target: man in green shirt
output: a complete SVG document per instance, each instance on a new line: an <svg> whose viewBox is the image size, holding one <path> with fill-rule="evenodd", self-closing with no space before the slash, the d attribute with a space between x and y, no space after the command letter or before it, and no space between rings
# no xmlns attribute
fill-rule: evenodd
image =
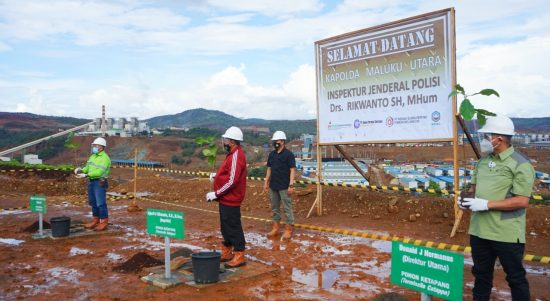
<svg viewBox="0 0 550 301"><path fill-rule="evenodd" d="M514 125L510 118L503 116L488 117L484 127L478 131L483 137L480 146L482 153L486 154L477 163L472 179L472 187L469 191L474 193L475 198L465 198L459 201L459 208L472 211L469 230L473 264L472 272L475 278L473 293L474 300L490 300L495 262L497 257L507 275L506 279L511 289L512 300L530 300L529 285L526 278L526 273L522 263L525 246L526 211L532 191L535 175L534 170L528 159L516 151L511 145L511 138L514 134Z"/></svg>
<svg viewBox="0 0 550 301"><path fill-rule="evenodd" d="M106 200L106 193L108 186L107 178L109 174L109 170L111 165L111 161L109 157L105 152L106 142L105 138L96 138L92 144L92 154L83 168L75 168L75 174L79 177L88 177L88 202L92 209L93 220L91 222L84 225L85 228L100 231L106 230L108 225L108 212Z"/></svg>

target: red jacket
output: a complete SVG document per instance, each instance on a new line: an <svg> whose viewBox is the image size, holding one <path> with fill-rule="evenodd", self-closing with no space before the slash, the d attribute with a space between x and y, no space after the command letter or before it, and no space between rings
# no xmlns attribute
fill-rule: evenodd
<svg viewBox="0 0 550 301"><path fill-rule="evenodd" d="M244 199L246 190L246 179L247 175L245 154L243 150L240 146L235 146L226 157L216 174L213 186L218 200L221 204L229 206L240 206L240 205Z"/></svg>

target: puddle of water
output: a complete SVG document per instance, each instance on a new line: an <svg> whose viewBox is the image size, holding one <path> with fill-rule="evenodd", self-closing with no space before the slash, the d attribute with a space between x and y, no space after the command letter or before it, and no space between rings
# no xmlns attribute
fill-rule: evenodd
<svg viewBox="0 0 550 301"><path fill-rule="evenodd" d="M17 246L24 242L26 241L20 240L9 238L0 238L0 244L4 244Z"/></svg>
<svg viewBox="0 0 550 301"><path fill-rule="evenodd" d="M336 248L332 246L323 246L322 248L322 252L327 253L333 255L347 255L351 254L351 251L345 250L339 250Z"/></svg>
<svg viewBox="0 0 550 301"><path fill-rule="evenodd" d="M19 214L32 213L28 210L2 210L1 212L0 210L0 215L15 215Z"/></svg>
<svg viewBox="0 0 550 301"><path fill-rule="evenodd" d="M332 287L338 278L339 275L337 271L331 270L319 271L315 270L309 271L304 271L294 268L292 270L292 280L299 283L317 288L328 289Z"/></svg>
<svg viewBox="0 0 550 301"><path fill-rule="evenodd" d="M272 249L273 248L273 244L272 240L268 239L265 235L253 232L249 232L245 233L245 239L247 244L250 244L255 246L256 247L260 247L268 249Z"/></svg>
<svg viewBox="0 0 550 301"><path fill-rule="evenodd" d="M106 256L109 260L114 261L118 261L122 259L123 257L121 255L111 252L109 252Z"/></svg>
<svg viewBox="0 0 550 301"><path fill-rule="evenodd" d="M72 247L69 253L69 256L83 255L88 254L93 254L93 252L91 250L83 249L76 247Z"/></svg>

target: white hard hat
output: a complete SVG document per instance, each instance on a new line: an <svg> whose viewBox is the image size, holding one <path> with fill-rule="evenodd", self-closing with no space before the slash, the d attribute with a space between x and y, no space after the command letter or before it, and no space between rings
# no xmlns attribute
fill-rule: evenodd
<svg viewBox="0 0 550 301"><path fill-rule="evenodd" d="M105 139L100 137L98 138L97 138L92 142L92 146L93 144L97 145L100 145L104 147L106 147L107 143Z"/></svg>
<svg viewBox="0 0 550 301"><path fill-rule="evenodd" d="M485 133L491 133L498 134L514 136L514 125L512 121L509 117L496 115L498 116L491 116L487 117L486 124L482 128L478 130L478 132Z"/></svg>
<svg viewBox="0 0 550 301"><path fill-rule="evenodd" d="M285 140L287 139L285 133L282 131L275 131L271 140Z"/></svg>
<svg viewBox="0 0 550 301"><path fill-rule="evenodd" d="M243 134L241 130L237 127L233 126L229 128L228 128L224 134L221 136L224 138L232 139L234 140L243 141Z"/></svg>

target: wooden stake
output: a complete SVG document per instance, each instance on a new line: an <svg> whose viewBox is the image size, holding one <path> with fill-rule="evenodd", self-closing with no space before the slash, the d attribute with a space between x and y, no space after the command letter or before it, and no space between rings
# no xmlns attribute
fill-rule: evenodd
<svg viewBox="0 0 550 301"><path fill-rule="evenodd" d="M467 128L463 119L460 115L456 115L456 119L457 119L463 131L466 135L471 146L475 154L477 159L479 160L481 156L476 144L469 132L468 128ZM455 194L455 221L451 233L450 237L454 237L459 226L463 215L463 211L459 209L457 204L456 202L459 196Z"/></svg>
<svg viewBox="0 0 550 301"><path fill-rule="evenodd" d="M321 147L318 143L317 150L317 179L318 177L317 184L317 193L318 197L317 208L317 212L318 216L322 216L322 200L323 202L322 195L322 184L321 186L322 178L322 158Z"/></svg>
<svg viewBox="0 0 550 301"><path fill-rule="evenodd" d="M134 186L134 204L137 197L137 147L134 151Z"/></svg>
<svg viewBox="0 0 550 301"><path fill-rule="evenodd" d="M315 207L317 207L317 212L318 216L322 216L322 188L321 184L322 178L321 173L322 175L322 162L321 147L318 142L316 147L317 153L317 184L316 182L317 190L317 194L316 198L311 207L306 218L309 218Z"/></svg>
<svg viewBox="0 0 550 301"><path fill-rule="evenodd" d="M136 147L135 151L134 168L134 175L133 196L132 201L130 205L128 205L127 211L130 212L138 212L142 210L137 204L136 199L137 201L137 181L138 177L137 172L137 165L138 151Z"/></svg>
<svg viewBox="0 0 550 301"><path fill-rule="evenodd" d="M364 179L368 181L366 173L364 173L362 169L358 166L353 157L349 156L340 145L334 145L334 146L343 156L363 177Z"/></svg>
<svg viewBox="0 0 550 301"><path fill-rule="evenodd" d="M454 203L455 223L451 232L450 237L454 237L458 228L460 221L462 217L462 210L459 209L457 203L459 195L457 192L459 191L459 174L458 153L458 139L457 124L456 119L453 119L453 167L454 165L453 172L454 176L453 187L455 192L453 197Z"/></svg>

